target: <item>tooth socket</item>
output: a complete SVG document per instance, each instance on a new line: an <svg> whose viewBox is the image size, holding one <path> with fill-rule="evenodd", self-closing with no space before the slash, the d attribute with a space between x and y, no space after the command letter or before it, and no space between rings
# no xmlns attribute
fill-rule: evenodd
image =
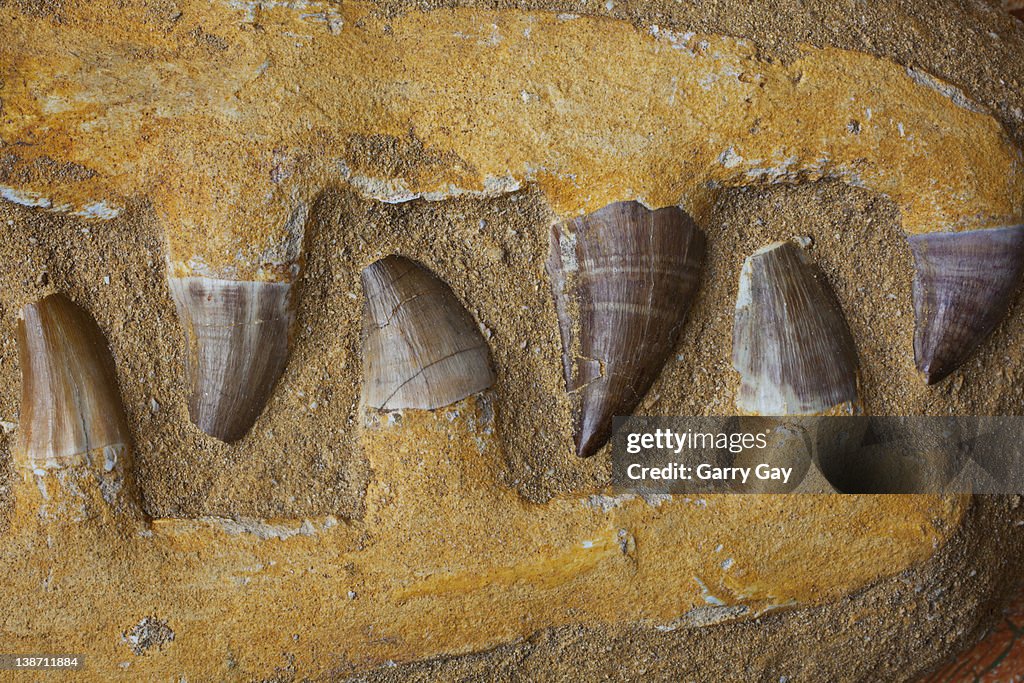
<svg viewBox="0 0 1024 683"><path fill-rule="evenodd" d="M403 257L389 256L368 266L361 275L364 293L363 352L364 377L362 398L365 405L378 410L421 409L431 410L449 405L486 389L494 383L495 377L490 363L488 347L472 317L448 286L422 265Z"/></svg>
<svg viewBox="0 0 1024 683"><path fill-rule="evenodd" d="M898 418L884 418L851 417L830 419L817 424L816 460L827 478L840 493L859 494L932 494L944 491L963 464L963 435L957 427L940 418L928 422L905 423Z"/></svg>
<svg viewBox="0 0 1024 683"><path fill-rule="evenodd" d="M23 308L17 332L22 378L21 417L18 450L27 465L34 470L67 468L84 463L105 472L112 471L128 453L130 441L112 360L103 335L89 314L62 295L54 294Z"/></svg>
<svg viewBox="0 0 1024 683"><path fill-rule="evenodd" d="M910 236L909 241L915 262L913 297L915 320L914 348L916 365L930 384L937 383L961 366L1005 316L1020 281L1024 264L1024 225L1003 228L956 233L935 233Z"/></svg>
<svg viewBox="0 0 1024 683"><path fill-rule="evenodd" d="M169 288L184 330L186 372L190 387L189 410L192 421L204 432L222 441L232 442L244 437L262 412L286 366L289 354L290 332L294 316L291 283L279 282L232 281L200 277L169 278Z"/></svg>
<svg viewBox="0 0 1024 683"><path fill-rule="evenodd" d="M733 362L741 381L736 403L741 412L752 415L776 416L850 412L857 409L857 361L854 343L837 301L824 277L806 257L802 249L791 242L780 242L760 250L746 260L741 273L734 323Z"/></svg>
<svg viewBox="0 0 1024 683"><path fill-rule="evenodd" d="M594 213L553 227L550 253L547 269L551 279L563 346L563 371L573 404L577 455L588 458L609 440L615 415L630 415L654 382L676 344L697 287L704 246L703 236L690 217L676 206L652 211L636 202L621 202L605 207Z"/></svg>

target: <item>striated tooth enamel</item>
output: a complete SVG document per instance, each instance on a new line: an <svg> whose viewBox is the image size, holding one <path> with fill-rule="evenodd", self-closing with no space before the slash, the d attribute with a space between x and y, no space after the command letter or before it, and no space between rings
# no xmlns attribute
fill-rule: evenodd
<svg viewBox="0 0 1024 683"><path fill-rule="evenodd" d="M389 256L374 263L363 270L361 277L365 297L363 343L363 403L379 410L418 409L435 409L452 404L491 386L496 378L490 364L488 347L475 321L448 286L422 265L403 257Z"/></svg>
<svg viewBox="0 0 1024 683"><path fill-rule="evenodd" d="M1005 315L1021 278L1024 261L1024 225L957 233L932 233L909 236L909 242L915 261L913 296L915 319L915 362L929 384L937 383L957 369L998 324Z"/></svg>
<svg viewBox="0 0 1024 683"><path fill-rule="evenodd" d="M289 353L290 330L294 315L292 284L287 282L232 281L203 277L169 278L169 288L184 330L186 372L190 386L189 409L192 421L204 432L225 442L236 441L246 434L261 413L286 365Z"/></svg>
<svg viewBox="0 0 1024 683"><path fill-rule="evenodd" d="M33 470L60 469L85 463L107 472L111 471L128 448L130 441L112 360L102 333L88 313L62 295L55 294L23 307L17 333L22 376L21 417L18 448L27 465Z"/></svg>
<svg viewBox="0 0 1024 683"><path fill-rule="evenodd" d="M773 416L855 412L858 408L856 351L850 332L834 295L822 275L807 258L802 249L791 242L780 242L765 247L746 259L742 268L734 322L733 363L742 378L735 404L745 414Z"/></svg>
<svg viewBox="0 0 1024 683"><path fill-rule="evenodd" d="M614 416L630 414L654 382L675 345L696 290L704 248L704 238L689 216L676 206L652 211L637 202L620 202L605 207L589 215L556 225L552 231L551 252L547 267L551 279L562 338L564 377L573 401L576 449L581 458L595 454L610 438Z"/></svg>

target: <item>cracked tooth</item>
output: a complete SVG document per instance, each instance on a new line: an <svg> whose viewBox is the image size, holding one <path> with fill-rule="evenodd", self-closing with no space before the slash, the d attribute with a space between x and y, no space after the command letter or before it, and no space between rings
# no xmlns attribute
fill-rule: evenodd
<svg viewBox="0 0 1024 683"><path fill-rule="evenodd" d="M745 414L775 416L831 413L846 414L858 411L856 350L848 327L833 293L822 275L807 258L802 249L791 242L778 242L757 251L743 263L736 306L733 342L733 364L742 379L735 404Z"/></svg>
<svg viewBox="0 0 1024 683"><path fill-rule="evenodd" d="M88 313L61 294L55 294L23 307L17 331L22 377L21 423L18 445L19 451L32 469L61 469L85 463L111 472L128 450L130 441L112 360L102 333Z"/></svg>
<svg viewBox="0 0 1024 683"><path fill-rule="evenodd" d="M924 374L928 384L937 383L957 369L998 324L1005 315L1021 278L1024 261L1024 225L957 233L932 233L909 236L909 241L915 261L913 296L915 319L915 365Z"/></svg>
<svg viewBox="0 0 1024 683"><path fill-rule="evenodd" d="M637 202L618 202L588 215L556 225L552 231L551 252L547 267L552 283L563 345L563 371L573 403L576 450L580 457L592 456L610 438L614 416L630 414L650 388L674 347L695 293L704 252L704 238L692 219L677 206L651 211Z"/></svg>
<svg viewBox="0 0 1024 683"><path fill-rule="evenodd" d="M380 410L415 409L434 409L449 405L486 389L494 383L495 376L490 363L488 347L472 317L448 286L422 265L403 257L389 256L368 266L361 275L365 298L363 344L363 400L366 405Z"/></svg>
<svg viewBox="0 0 1024 683"><path fill-rule="evenodd" d="M261 413L286 365L289 354L290 330L294 315L292 284L287 282L232 281L203 277L171 277L168 283L184 330L186 349L186 371L190 387L189 410L192 421L204 432L225 442L237 441L247 433Z"/></svg>

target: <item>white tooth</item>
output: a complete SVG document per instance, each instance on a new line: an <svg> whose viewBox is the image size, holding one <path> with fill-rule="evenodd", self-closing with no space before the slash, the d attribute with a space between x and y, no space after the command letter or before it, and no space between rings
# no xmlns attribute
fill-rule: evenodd
<svg viewBox="0 0 1024 683"><path fill-rule="evenodd" d="M30 466L36 469L60 468L86 462L91 454L100 455L110 449L127 449L129 438L112 362L103 335L89 315L62 295L53 295L24 307L18 329L23 382L21 427L19 431L18 448Z"/></svg>

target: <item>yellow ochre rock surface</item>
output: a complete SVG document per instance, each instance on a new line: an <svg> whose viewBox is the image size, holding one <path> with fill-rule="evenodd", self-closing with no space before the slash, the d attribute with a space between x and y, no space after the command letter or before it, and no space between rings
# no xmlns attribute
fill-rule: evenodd
<svg viewBox="0 0 1024 683"><path fill-rule="evenodd" d="M876 56L808 45L793 63L759 57L756 46L744 39L639 28L614 19L510 10L445 9L387 17L364 4L217 2L182 3L169 25L146 5L83 2L64 9L71 22L0 7L0 132L7 169L0 179L3 196L21 203L102 218L116 214L130 195L150 197L167 232L172 276L196 273L243 279L291 279L309 203L326 184L345 181L367 196L390 201L471 193L498 194L535 182L560 216L593 210L616 200L636 198L653 207L681 204L699 220L722 188L833 177L882 193L897 203L907 233L996 227L1020 222L1024 197L1021 154L995 119L951 84ZM374 142L400 147L396 154L378 164Z"/></svg>
<svg viewBox="0 0 1024 683"><path fill-rule="evenodd" d="M2 650L14 652L85 652L90 680L150 680L172 674L194 680L246 680L268 674L286 658L295 673L355 672L383 664L480 651L564 623L637 624L649 629L674 629L714 607L726 621L837 599L883 577L894 575L932 555L958 529L968 499L927 496L821 497L815 495L644 499L595 495L531 505L498 482L501 446L486 393L441 410L367 415L360 440L375 472L362 521L330 519L269 521L159 520L144 525L128 510L113 513L93 492L89 520L75 524L38 511L44 487L52 509L62 492L53 473L41 483L26 468L10 536L0 542L0 559L7 572L0 603L4 619ZM134 657L126 635L147 616L165 622L174 634L173 642Z"/></svg>
<svg viewBox="0 0 1024 683"><path fill-rule="evenodd" d="M307 2L62 2L59 14L0 1L0 197L22 205L103 221L151 204L166 234L168 274L283 281L296 277L309 208L323 188L344 185L366 198L392 202L539 189L559 218L635 197L652 207L680 204L701 221L719 193L742 185L836 178L891 198L908 233L978 229L1022 222L1021 153L995 118L950 84L878 56L806 45L792 62L769 58L748 40L552 12L461 8L391 15L372 4ZM16 459L15 512L0 542L0 653L85 653L84 681L328 679L518 644L558 627L638 632L639 648L691 640L686 630L716 623L754 624L739 650L769 631L757 618L791 614L818 627L814 610L854 603L838 620L851 632L883 607L853 601L889 581L905 587L883 597L898 613L873 642L906 642L913 653L937 648L912 636L945 617L915 612L915 590L924 602L997 593L991 585L1009 573L990 558L1004 536L970 520L981 504L968 498L893 496L735 496L675 498L616 496L599 487L532 504L518 494L507 454L520 432L500 434L491 395L432 412L369 415L364 425L330 425L357 433L353 449L373 470L358 512L349 518L145 520L132 498L114 510L76 477L34 473ZM581 666L590 653L567 645L551 659ZM907 576L925 564L930 578L948 576L963 592ZM84 521L53 517L61 509L86 510ZM964 611L976 615L989 607L978 598ZM147 456L177 458L173 447ZM948 555L952 568L927 564ZM981 550L963 552L963 537Z"/></svg>

